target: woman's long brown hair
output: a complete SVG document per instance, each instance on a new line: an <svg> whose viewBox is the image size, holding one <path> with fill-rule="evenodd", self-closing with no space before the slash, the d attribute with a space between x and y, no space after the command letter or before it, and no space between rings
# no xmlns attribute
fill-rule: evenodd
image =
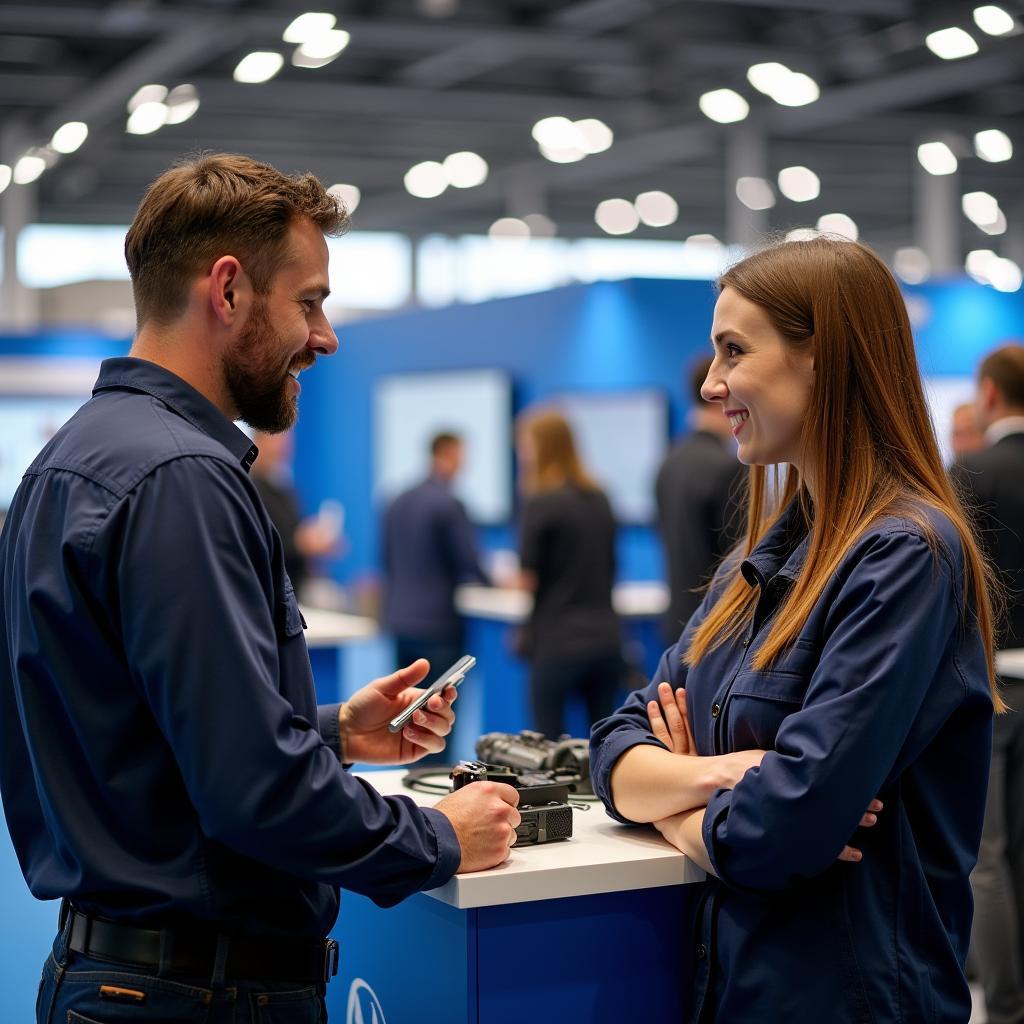
<svg viewBox="0 0 1024 1024"><path fill-rule="evenodd" d="M933 548L939 543L919 506L928 505L948 516L959 534L964 554L965 610L984 641L993 701L997 711L1004 708L996 683L993 647L993 603L999 590L992 570L983 556L942 462L925 399L905 303L888 268L867 246L827 236L807 241L775 243L741 261L721 277L718 289L731 288L761 308L788 344L814 353L814 381L802 433L802 463L814 484L814 504L793 465L772 500L765 466L750 468L747 534L742 546L748 556L794 498L800 501L811 535L805 565L752 661L756 668L766 668L794 642L827 583L860 536L881 516L895 513L918 523ZM728 639L742 635L753 615L758 593L745 581L737 566L730 581L692 637L684 661L691 666Z"/></svg>
<svg viewBox="0 0 1024 1024"><path fill-rule="evenodd" d="M524 413L519 424L519 430L531 440L535 454L535 462L524 475L521 486L527 495L561 486L567 483L584 490L597 490L597 484L584 468L578 455L571 429L564 416L552 409L541 409Z"/></svg>

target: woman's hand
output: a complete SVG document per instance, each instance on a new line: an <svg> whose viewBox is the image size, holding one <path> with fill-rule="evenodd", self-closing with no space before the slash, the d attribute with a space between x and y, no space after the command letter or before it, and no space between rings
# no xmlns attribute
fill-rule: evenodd
<svg viewBox="0 0 1024 1024"><path fill-rule="evenodd" d="M658 701L648 701L647 711L652 733L673 753L690 756L699 756L689 721L685 689L679 688L674 691L666 681L658 686ZM762 750L746 750L704 758L706 763L696 781L707 803L717 790L734 788L750 768L759 766L766 752ZM655 827L674 845L679 846L678 838L681 825L692 811L654 822ZM871 801L859 824L861 828L874 827L884 804L876 799ZM855 863L860 861L864 854L857 848L845 844L838 860Z"/></svg>
<svg viewBox="0 0 1024 1024"><path fill-rule="evenodd" d="M685 756L699 756L693 733L688 718L685 690L681 687L674 691L666 681L658 686L658 701L648 701L647 711L652 733L673 753ZM765 754L764 750L747 750L704 758L696 782L705 804L718 789L732 789L748 770L759 765Z"/></svg>
<svg viewBox="0 0 1024 1024"><path fill-rule="evenodd" d="M867 810L859 822L859 827L863 828L872 827L878 822L877 814L883 809L883 803L876 798L870 802ZM863 855L860 849L845 845L838 858L842 861L857 863L862 859Z"/></svg>
<svg viewBox="0 0 1024 1024"><path fill-rule="evenodd" d="M652 700L648 702L647 711L652 733L671 751L676 754L697 756L698 752L688 717L685 689L679 688L673 693L670 683L662 682L658 688L658 701Z"/></svg>

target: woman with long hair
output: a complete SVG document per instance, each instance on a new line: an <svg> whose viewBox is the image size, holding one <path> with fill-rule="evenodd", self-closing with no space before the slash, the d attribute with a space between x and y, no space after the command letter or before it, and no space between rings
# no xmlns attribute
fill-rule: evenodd
<svg viewBox="0 0 1024 1024"><path fill-rule="evenodd" d="M611 603L615 571L615 525L608 499L580 462L569 423L557 411L541 409L525 413L516 431L523 495L520 553L522 585L534 593L534 605L526 630L526 655L531 663L530 688L535 728L553 739L563 732L567 698L575 692L584 698L591 723L612 711L621 675L621 642L619 624Z"/></svg>
<svg viewBox="0 0 1024 1024"><path fill-rule="evenodd" d="M592 775L608 810L624 822L649 822L708 873L692 899L687 987L688 1022L842 1024L857 1022L968 1022L971 1003L964 970L972 910L969 876L977 855L985 800L993 709L1002 709L993 671L991 576L943 467L926 406L906 308L892 274L869 248L842 239L770 244L722 276L712 329L714 359L702 392L732 423L740 461L750 466L747 536L724 562L677 644L665 654L653 682L592 731Z"/></svg>

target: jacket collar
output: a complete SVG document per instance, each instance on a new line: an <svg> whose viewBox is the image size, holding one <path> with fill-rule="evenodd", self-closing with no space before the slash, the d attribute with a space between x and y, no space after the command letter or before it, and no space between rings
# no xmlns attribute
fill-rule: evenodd
<svg viewBox="0 0 1024 1024"><path fill-rule="evenodd" d="M789 505L754 550L741 564L741 571L750 585L759 587L763 590L768 582L778 575L793 582L799 574L803 566L810 543L810 533L797 496Z"/></svg>
<svg viewBox="0 0 1024 1024"><path fill-rule="evenodd" d="M130 390L148 394L158 399L197 428L222 444L248 471L258 454L258 449L246 434L237 427L209 400L181 378L157 364L134 357L127 356L107 359L102 362L93 394L108 390Z"/></svg>

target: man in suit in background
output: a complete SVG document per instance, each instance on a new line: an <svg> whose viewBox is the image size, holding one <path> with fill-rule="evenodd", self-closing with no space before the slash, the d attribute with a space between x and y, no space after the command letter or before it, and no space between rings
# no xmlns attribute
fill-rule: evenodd
<svg viewBox="0 0 1024 1024"><path fill-rule="evenodd" d="M746 469L738 460L732 445L732 426L718 407L703 401L700 392L712 360L703 357L692 365L689 376L690 396L693 403L689 418L691 433L673 445L659 471L655 485L659 525L667 556L670 593L670 606L664 622L665 641L674 644L691 614L698 608L702 597L700 589L711 577L720 559L734 543L742 526L738 514L742 504L742 483Z"/></svg>
<svg viewBox="0 0 1024 1024"><path fill-rule="evenodd" d="M971 953L985 992L989 1024L1017 1024L1024 1021L1024 957L1021 950L1024 933L1024 714L1024 681L1002 677L1009 711L995 719L992 768L979 861L972 877L976 904ZM1007 344L988 354L979 367L976 406L987 444L984 450L964 456L952 472L966 506L975 518L980 537L1006 588L1007 614L998 639L999 648L1024 648L1024 344Z"/></svg>
<svg viewBox="0 0 1024 1024"><path fill-rule="evenodd" d="M463 462L462 440L452 433L439 433L430 441L431 471L425 480L399 495L386 511L383 526L383 566L386 578L383 622L396 638L398 664L407 665L422 657L429 661L436 676L463 655L463 620L455 609L454 591L461 583L490 583L480 564L472 528L462 503L452 494L452 484Z"/></svg>
<svg viewBox="0 0 1024 1024"><path fill-rule="evenodd" d="M958 463L967 455L971 455L986 447L984 431L978 419L978 410L975 402L966 402L959 405L953 410L950 440L953 462Z"/></svg>

